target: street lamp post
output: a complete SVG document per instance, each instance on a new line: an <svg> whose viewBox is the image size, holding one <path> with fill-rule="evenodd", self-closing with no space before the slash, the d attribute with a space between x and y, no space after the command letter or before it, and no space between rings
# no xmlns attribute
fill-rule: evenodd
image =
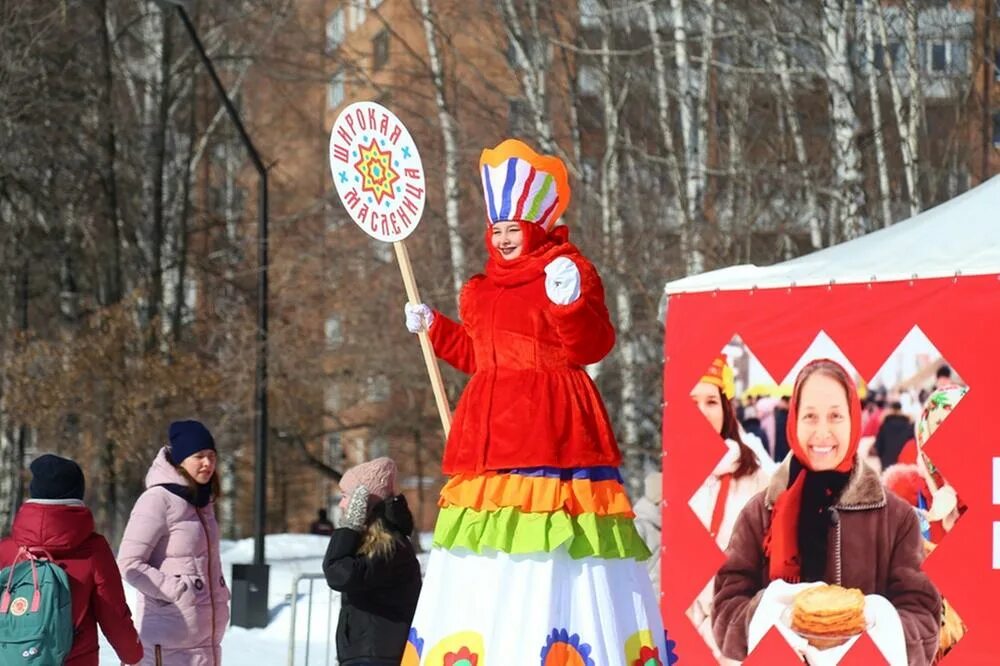
<svg viewBox="0 0 1000 666"><path fill-rule="evenodd" d="M254 556L252 565L233 564L232 581L232 625L251 628L266 627L268 622L267 598L268 594L269 568L265 561L265 544L264 539L265 521L267 432L268 426L267 395L268 267L268 182L267 171L219 77L198 35L187 11L188 0L155 0L164 10L175 9L196 49L229 116L233 122L258 174L258 272L257 295L258 314L255 385L255 471L254 494Z"/></svg>

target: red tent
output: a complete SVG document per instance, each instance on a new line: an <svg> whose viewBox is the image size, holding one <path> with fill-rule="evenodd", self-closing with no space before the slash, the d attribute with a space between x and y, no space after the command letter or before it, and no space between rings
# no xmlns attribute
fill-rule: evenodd
<svg viewBox="0 0 1000 666"><path fill-rule="evenodd" d="M970 386L969 395L930 440L926 451L970 508L923 566L969 627L966 636L944 660L945 665L1000 663L995 633L996 600L1000 598L1000 500L994 487L994 461L1000 461L1000 437L990 427L1000 360L993 337L1000 329L1000 176L912 219L837 246L770 267L737 266L679 280L666 286L663 434L663 496L662 607L665 624L682 663L710 664L713 657L684 613L725 558L687 503L725 451L724 443L710 431L688 394L713 358L737 334L774 378L784 378L821 330L831 337L865 379L870 379L911 329L917 325ZM801 663L778 635L763 642L746 663L779 665ZM870 663L872 643L861 640L842 663Z"/></svg>

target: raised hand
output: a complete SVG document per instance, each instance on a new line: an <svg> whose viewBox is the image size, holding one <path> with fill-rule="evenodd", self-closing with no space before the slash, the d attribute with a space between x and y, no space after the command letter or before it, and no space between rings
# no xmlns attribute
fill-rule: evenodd
<svg viewBox="0 0 1000 666"><path fill-rule="evenodd" d="M360 485L353 492L350 497L343 519L343 526L358 532L364 531L366 525L368 513L368 501L370 493L366 486Z"/></svg>
<svg viewBox="0 0 1000 666"><path fill-rule="evenodd" d="M545 284L546 294L550 301L559 305L567 305L572 303L580 297L580 274L579 270L573 261L567 257L563 256L555 259L545 266L546 279Z"/></svg>
<svg viewBox="0 0 1000 666"><path fill-rule="evenodd" d="M415 334L424 331L429 330L433 322L434 316L433 310L425 304L421 303L407 303L404 307L405 318L408 331Z"/></svg>

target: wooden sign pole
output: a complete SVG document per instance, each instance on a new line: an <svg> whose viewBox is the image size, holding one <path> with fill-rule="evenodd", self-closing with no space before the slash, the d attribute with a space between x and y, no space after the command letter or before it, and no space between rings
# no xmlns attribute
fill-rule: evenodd
<svg viewBox="0 0 1000 666"><path fill-rule="evenodd" d="M432 345L427 330L421 330L418 335L426 368L430 378L437 407L446 439L449 435L451 424L451 414L447 396ZM404 241L394 241L393 245L409 302L418 305L421 301Z"/></svg>

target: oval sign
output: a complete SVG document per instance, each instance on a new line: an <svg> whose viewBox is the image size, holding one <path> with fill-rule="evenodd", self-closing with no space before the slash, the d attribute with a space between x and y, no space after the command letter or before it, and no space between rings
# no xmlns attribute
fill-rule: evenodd
<svg viewBox="0 0 1000 666"><path fill-rule="evenodd" d="M388 242L402 241L415 229L421 218L426 198L425 178L418 150L408 130L391 111L374 102L356 102L346 107L338 117L331 132L329 154L333 180L341 201L355 223L366 233L376 239Z"/></svg>

